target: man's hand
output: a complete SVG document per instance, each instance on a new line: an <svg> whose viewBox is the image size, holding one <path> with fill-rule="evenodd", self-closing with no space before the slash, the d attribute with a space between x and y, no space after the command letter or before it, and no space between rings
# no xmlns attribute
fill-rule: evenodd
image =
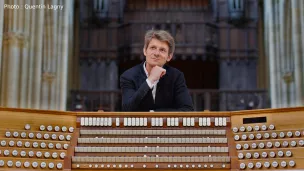
<svg viewBox="0 0 304 171"><path fill-rule="evenodd" d="M166 74L166 70L163 68L158 66L154 66L152 69L148 78L149 80L152 84L156 81L160 79L162 76Z"/></svg>

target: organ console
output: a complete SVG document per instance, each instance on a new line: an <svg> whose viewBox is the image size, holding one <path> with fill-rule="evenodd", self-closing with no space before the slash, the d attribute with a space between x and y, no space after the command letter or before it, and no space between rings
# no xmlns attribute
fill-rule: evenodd
<svg viewBox="0 0 304 171"><path fill-rule="evenodd" d="M95 112L68 112L5 108L0 108L0 170L72 170L82 171L105 170L188 170L304 170L304 108L293 108L258 110L226 112L171 112L163 113L153 112L149 113Z"/></svg>

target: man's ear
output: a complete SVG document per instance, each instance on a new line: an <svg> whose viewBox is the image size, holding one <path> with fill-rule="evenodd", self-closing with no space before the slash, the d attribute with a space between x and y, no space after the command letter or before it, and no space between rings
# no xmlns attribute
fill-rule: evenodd
<svg viewBox="0 0 304 171"><path fill-rule="evenodd" d="M143 52L146 57L146 50L144 46L143 51Z"/></svg>
<svg viewBox="0 0 304 171"><path fill-rule="evenodd" d="M173 53L169 54L168 59L167 57L167 62L169 62L173 57Z"/></svg>

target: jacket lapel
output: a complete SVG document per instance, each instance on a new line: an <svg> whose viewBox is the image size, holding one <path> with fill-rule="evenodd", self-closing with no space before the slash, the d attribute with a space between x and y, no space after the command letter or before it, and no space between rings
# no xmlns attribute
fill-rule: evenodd
<svg viewBox="0 0 304 171"><path fill-rule="evenodd" d="M147 77L143 68L144 62L142 62L139 66L139 72L138 70L139 74L138 73L139 77L138 79L139 81L139 87L143 82L144 84L144 82L147 78Z"/></svg>
<svg viewBox="0 0 304 171"><path fill-rule="evenodd" d="M150 109L148 110L152 110L154 105L154 102L152 94L152 90L151 89L147 92L147 96L144 99L141 104L144 106L146 106ZM139 86L141 86L145 81L146 83L147 75L146 76L145 72L143 67L144 63L145 62L141 63L139 67L140 67L139 70L140 74L138 74L139 76L138 81L139 79Z"/></svg>

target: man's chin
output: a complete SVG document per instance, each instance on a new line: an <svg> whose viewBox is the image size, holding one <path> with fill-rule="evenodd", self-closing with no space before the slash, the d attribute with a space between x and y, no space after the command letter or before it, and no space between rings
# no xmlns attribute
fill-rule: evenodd
<svg viewBox="0 0 304 171"><path fill-rule="evenodd" d="M148 62L148 64L152 67L157 66L161 67L164 66L160 63L156 62Z"/></svg>
<svg viewBox="0 0 304 171"><path fill-rule="evenodd" d="M157 66L159 64L155 62L148 62L148 64L152 67Z"/></svg>

